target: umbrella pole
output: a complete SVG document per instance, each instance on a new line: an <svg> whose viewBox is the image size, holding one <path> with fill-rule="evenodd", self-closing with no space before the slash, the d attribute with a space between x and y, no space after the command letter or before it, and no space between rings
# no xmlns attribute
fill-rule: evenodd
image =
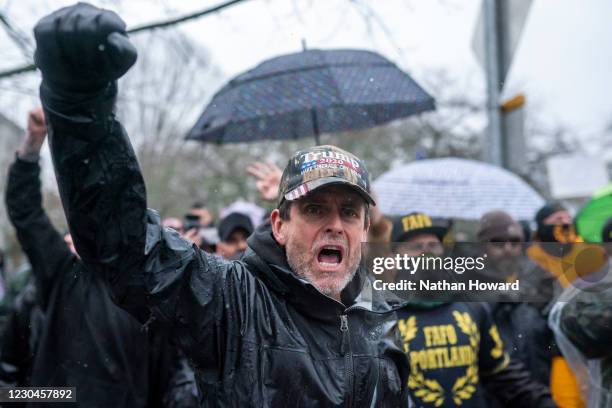
<svg viewBox="0 0 612 408"><path fill-rule="evenodd" d="M318 124L318 120L316 110L315 108L311 109L311 118L313 125L313 131L316 145L320 145L320 133Z"/></svg>

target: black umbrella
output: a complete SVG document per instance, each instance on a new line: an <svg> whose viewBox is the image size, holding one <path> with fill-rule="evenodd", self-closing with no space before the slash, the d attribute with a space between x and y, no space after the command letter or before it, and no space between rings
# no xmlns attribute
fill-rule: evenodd
<svg viewBox="0 0 612 408"><path fill-rule="evenodd" d="M373 52L358 50L307 50L302 52L277 57L266 61L233 79L216 94L186 138L209 142L223 143L256 141L266 139L292 139L314 136L317 142L320 133L336 132L373 127L400 118L435 109L434 100L411 77L385 58Z"/></svg>

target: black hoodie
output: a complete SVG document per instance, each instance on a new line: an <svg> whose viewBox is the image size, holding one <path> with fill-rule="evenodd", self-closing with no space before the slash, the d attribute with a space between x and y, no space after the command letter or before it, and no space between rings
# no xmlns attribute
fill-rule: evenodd
<svg viewBox="0 0 612 408"><path fill-rule="evenodd" d="M164 393L172 393L170 378L175 373L176 349L159 329L144 330L135 318L112 302L104 276L91 271L70 251L59 232L53 227L42 206L40 166L17 158L9 170L6 193L8 216L15 227L19 241L30 262L39 306L45 316L27 322L33 331L20 331L30 338L17 339L19 344L31 342L38 344L29 348L36 353L32 362L30 383L20 385L47 387L69 386L76 388L77 403L67 402L66 407L162 407ZM21 347L21 352L27 352L28 347ZM56 402L55 406L65 406Z"/></svg>

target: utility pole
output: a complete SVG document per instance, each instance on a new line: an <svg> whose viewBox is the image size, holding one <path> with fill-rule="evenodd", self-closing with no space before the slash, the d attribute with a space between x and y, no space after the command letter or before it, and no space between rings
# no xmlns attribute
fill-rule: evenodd
<svg viewBox="0 0 612 408"><path fill-rule="evenodd" d="M486 141L486 160L493 164L509 169L520 174L524 172L525 159L524 120L524 112L525 96L521 94L512 97L506 101L500 101L507 75L533 0L482 0L482 9L474 35L473 48L486 73L488 126Z"/></svg>
<svg viewBox="0 0 612 408"><path fill-rule="evenodd" d="M500 95L503 85L500 69L500 27L499 20L501 16L498 15L500 10L497 0L483 0L484 21L485 65L486 74L487 96L488 134L487 157L488 161L500 167L504 167L504 138L501 119L501 113L499 109L499 105Z"/></svg>

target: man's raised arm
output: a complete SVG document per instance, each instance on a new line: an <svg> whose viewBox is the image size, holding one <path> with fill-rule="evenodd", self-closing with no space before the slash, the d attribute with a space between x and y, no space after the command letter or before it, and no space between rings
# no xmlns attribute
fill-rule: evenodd
<svg viewBox="0 0 612 408"><path fill-rule="evenodd" d="M35 60L42 73L43 80L40 89L41 99L47 120L49 141L63 205L77 251L84 262L95 270L104 270L115 289L120 288L119 295L129 288L128 276L116 273L120 269L132 272L143 260L146 231L145 217L146 207L144 183L133 150L121 125L115 118L113 111L117 91L116 80L132 66L136 59L136 51L127 38L123 21L113 12L100 10L88 4L80 3L74 6L61 9L41 19L34 29L37 46Z"/></svg>
<svg viewBox="0 0 612 408"><path fill-rule="evenodd" d="M241 296L243 273L228 273L228 266L215 258L206 256L172 230L162 228L157 213L147 209L145 185L133 149L121 124L116 120L113 110L117 89L116 80L135 63L136 52L127 38L124 23L115 13L81 3L59 10L40 20L34 30L37 44L36 63L42 72L41 97L47 120L49 141L62 202L77 251L87 267L95 273L103 273L110 285L116 303L143 321L147 317L141 315L142 306L148 306L154 317L166 325L189 353L189 357L203 367L217 367L216 362L223 357L225 339L229 331L236 331L242 320L241 302L234 301Z"/></svg>
<svg viewBox="0 0 612 408"><path fill-rule="evenodd" d="M48 217L43 207L42 200L39 159L39 154L46 136L46 130L44 116L41 108L30 111L28 118L28 129L17 152L17 156L14 162L10 167L5 195L6 205L10 221L16 229L18 240L27 256L32 268L39 297L42 302L42 308L46 309L49 297L54 286L54 282L61 278L61 271L65 270L65 265L71 263L74 259L62 237L54 227Z"/></svg>

